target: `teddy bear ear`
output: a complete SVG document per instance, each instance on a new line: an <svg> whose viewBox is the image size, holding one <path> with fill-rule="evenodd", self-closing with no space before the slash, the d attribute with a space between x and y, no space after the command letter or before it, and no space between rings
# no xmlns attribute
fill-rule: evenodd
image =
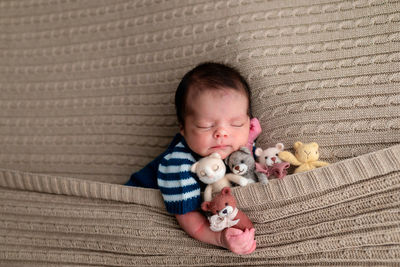
<svg viewBox="0 0 400 267"><path fill-rule="evenodd" d="M255 153L256 156L261 156L261 155L263 151L261 148L256 148L254 153Z"/></svg>
<svg viewBox="0 0 400 267"><path fill-rule="evenodd" d="M219 153L215 152L213 153L208 157L214 158L221 159L221 155Z"/></svg>
<svg viewBox="0 0 400 267"><path fill-rule="evenodd" d="M316 142L312 142L311 144L313 148L314 147L316 149L320 148L319 147L319 146Z"/></svg>
<svg viewBox="0 0 400 267"><path fill-rule="evenodd" d="M276 147L278 150L283 151L284 149L284 144L282 143L278 143L277 142Z"/></svg>
<svg viewBox="0 0 400 267"><path fill-rule="evenodd" d="M201 209L204 211L208 211L211 210L211 202L207 201L204 201L201 205Z"/></svg>
<svg viewBox="0 0 400 267"><path fill-rule="evenodd" d="M224 195L231 194L231 188L229 187L225 187L221 190L221 194Z"/></svg>
<svg viewBox="0 0 400 267"><path fill-rule="evenodd" d="M299 141L298 141L294 143L294 148L297 150L301 145L302 147L303 143Z"/></svg>
<svg viewBox="0 0 400 267"><path fill-rule="evenodd" d="M191 172L195 173L196 171L196 167L197 169L198 162L194 163L191 167Z"/></svg>
<svg viewBox="0 0 400 267"><path fill-rule="evenodd" d="M240 151L244 152L245 153L250 155L251 154L250 150L246 147L240 147Z"/></svg>

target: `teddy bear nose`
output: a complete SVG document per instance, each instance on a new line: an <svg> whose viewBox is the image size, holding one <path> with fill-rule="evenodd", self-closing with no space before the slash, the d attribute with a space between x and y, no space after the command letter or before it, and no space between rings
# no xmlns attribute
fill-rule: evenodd
<svg viewBox="0 0 400 267"><path fill-rule="evenodd" d="M223 210L223 212L221 213L226 214L229 212L226 210L227 209Z"/></svg>
<svg viewBox="0 0 400 267"><path fill-rule="evenodd" d="M240 167L239 166L235 166L234 169L236 170L240 170Z"/></svg>
<svg viewBox="0 0 400 267"><path fill-rule="evenodd" d="M276 161L276 157L272 157L271 159L274 163Z"/></svg>

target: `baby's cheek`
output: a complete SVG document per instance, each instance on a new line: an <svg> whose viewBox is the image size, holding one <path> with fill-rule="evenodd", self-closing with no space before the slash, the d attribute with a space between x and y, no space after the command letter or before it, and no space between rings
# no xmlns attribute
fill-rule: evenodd
<svg viewBox="0 0 400 267"><path fill-rule="evenodd" d="M248 139L248 134L244 133L241 133L243 134L237 136L236 139L237 140L235 150L238 150L240 147L245 146L247 145Z"/></svg>

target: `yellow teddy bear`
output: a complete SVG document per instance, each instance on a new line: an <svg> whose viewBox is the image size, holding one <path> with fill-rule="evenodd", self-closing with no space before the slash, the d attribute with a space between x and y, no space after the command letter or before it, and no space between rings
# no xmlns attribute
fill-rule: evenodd
<svg viewBox="0 0 400 267"><path fill-rule="evenodd" d="M295 169L294 173L304 172L310 170L314 169L318 167L321 167L329 165L329 163L322 161L318 161L319 157L319 153L318 151L319 147L317 143L314 142L305 144L299 141L294 143L295 155L287 151L283 151L278 154L279 158L284 161L288 162L293 165L300 166Z"/></svg>

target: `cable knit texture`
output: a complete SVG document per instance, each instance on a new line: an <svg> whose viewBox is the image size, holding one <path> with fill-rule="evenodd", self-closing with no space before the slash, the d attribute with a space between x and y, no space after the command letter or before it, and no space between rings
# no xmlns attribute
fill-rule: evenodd
<svg viewBox="0 0 400 267"><path fill-rule="evenodd" d="M400 179L400 2L395 0L301 0L291 1L269 0L168 1L158 0L79 0L0 0L0 266L92 265L97 266L165 266L322 265L395 265L400 263L399 197ZM225 250L193 240L180 229L174 217L167 213L159 191L121 186L132 174L164 151L178 129L173 102L175 90L183 74L202 61L216 61L231 64L242 72L252 88L253 114L259 118L263 131L256 144L265 149L281 141L289 151L295 141L316 142L320 145L321 160L331 162L330 166L272 181L268 185L254 184L233 190L239 206L255 224L258 247L253 254L241 258Z"/></svg>

